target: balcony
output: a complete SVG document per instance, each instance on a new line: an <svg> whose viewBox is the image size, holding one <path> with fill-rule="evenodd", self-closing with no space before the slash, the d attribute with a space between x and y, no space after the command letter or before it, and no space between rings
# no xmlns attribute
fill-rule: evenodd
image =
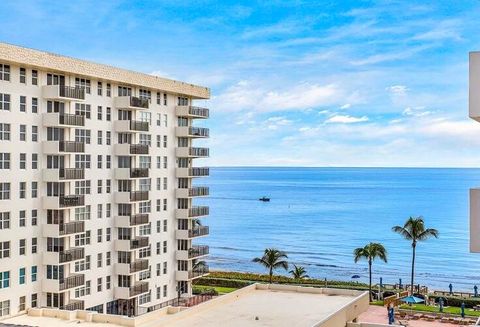
<svg viewBox="0 0 480 327"><path fill-rule="evenodd" d="M205 167L196 167L194 168L176 168L176 177L179 178L187 178L204 177L209 176L209 168Z"/></svg>
<svg viewBox="0 0 480 327"><path fill-rule="evenodd" d="M73 153L81 153L85 152L85 143L81 142L67 141L42 141L42 147L44 154L52 154Z"/></svg>
<svg viewBox="0 0 480 327"><path fill-rule="evenodd" d="M56 238L68 235L79 233L83 233L85 230L85 221L73 221L68 223L58 224L44 224L42 227L42 233L44 237L51 237Z"/></svg>
<svg viewBox="0 0 480 327"><path fill-rule="evenodd" d="M205 119L209 118L209 110L210 109L193 106L176 106L176 116L180 117L195 118Z"/></svg>
<svg viewBox="0 0 480 327"><path fill-rule="evenodd" d="M205 245L195 245L190 248L191 249L185 250L177 250L176 253L176 260L188 260L197 259L201 257L203 257L209 254L209 247Z"/></svg>
<svg viewBox="0 0 480 327"><path fill-rule="evenodd" d="M182 188L176 189L176 197L179 198L184 198L199 197L208 196L209 194L209 187L197 186L193 186L195 187L187 188Z"/></svg>
<svg viewBox="0 0 480 327"><path fill-rule="evenodd" d="M43 292L56 293L67 290L84 285L85 283L85 276L82 274L73 274L68 277L63 279L58 280L50 279L46 279L46 278L42 280L42 288Z"/></svg>
<svg viewBox="0 0 480 327"><path fill-rule="evenodd" d="M42 113L43 126L48 127L81 127L85 126L85 117L82 115L65 114L55 113Z"/></svg>
<svg viewBox="0 0 480 327"><path fill-rule="evenodd" d="M147 237L138 237L128 240L115 240L115 250L118 251L123 251L127 252L149 246L149 238Z"/></svg>
<svg viewBox="0 0 480 327"><path fill-rule="evenodd" d="M148 282L136 282L134 286L126 287L115 287L114 292L114 297L117 299L128 299L139 295L145 293L149 291L149 287Z"/></svg>
<svg viewBox="0 0 480 327"><path fill-rule="evenodd" d="M184 219L200 217L209 215L209 207L207 206L194 206L194 207L187 209L176 209L176 218L179 219Z"/></svg>
<svg viewBox="0 0 480 327"><path fill-rule="evenodd" d="M149 109L149 101L148 99L131 96L119 96L114 98L115 107L118 109L136 110Z"/></svg>
<svg viewBox="0 0 480 327"><path fill-rule="evenodd" d="M70 262L79 260L84 259L85 255L84 247L77 247L73 248L59 252L48 252L50 251L43 252L43 265L57 265Z"/></svg>
<svg viewBox="0 0 480 327"><path fill-rule="evenodd" d="M43 182L56 182L68 180L78 180L85 179L85 170L81 168L62 168L58 169L42 169Z"/></svg>
<svg viewBox="0 0 480 327"><path fill-rule="evenodd" d="M115 155L120 156L141 155L148 155L149 153L149 147L148 145L140 144L115 144Z"/></svg>
<svg viewBox="0 0 480 327"><path fill-rule="evenodd" d="M67 310L71 311L76 310L84 310L84 301L80 300L70 300L70 302L66 305L63 306L58 309L63 310Z"/></svg>
<svg viewBox="0 0 480 327"><path fill-rule="evenodd" d="M207 226L197 226L193 228L188 230L176 230L176 238L185 240L186 239L191 239L195 238L202 237L209 235L209 227Z"/></svg>
<svg viewBox="0 0 480 327"><path fill-rule="evenodd" d="M132 202L145 201L149 200L149 192L147 191L132 191L128 192L115 192L115 201L118 203L127 203Z"/></svg>
<svg viewBox="0 0 480 327"><path fill-rule="evenodd" d="M48 209L61 209L73 207L84 206L85 204L85 199L84 195L67 195L65 196L46 196L42 198L43 205L43 209L47 210Z"/></svg>
<svg viewBox="0 0 480 327"><path fill-rule="evenodd" d="M147 122L142 121L126 120L118 120L114 122L114 127L116 132L124 133L143 132L148 132L149 130L149 123Z"/></svg>
<svg viewBox="0 0 480 327"><path fill-rule="evenodd" d="M115 217L115 226L117 227L126 228L150 223L149 222L149 215L147 214L134 214L136 215L123 216L119 216Z"/></svg>
<svg viewBox="0 0 480 327"><path fill-rule="evenodd" d="M180 158L205 158L209 157L209 148L193 147L180 147L176 148L176 156Z"/></svg>
<svg viewBox="0 0 480 327"><path fill-rule="evenodd" d="M115 266L115 270L116 274L123 275L127 275L146 270L149 268L149 263L147 259L139 259L129 263L116 263Z"/></svg>
<svg viewBox="0 0 480 327"><path fill-rule="evenodd" d="M42 87L42 94L43 98L48 100L69 101L73 101L80 102L85 100L85 88L81 87L73 87L62 85L47 85Z"/></svg>
<svg viewBox="0 0 480 327"><path fill-rule="evenodd" d="M179 281L185 281L194 279L199 278L208 274L209 273L209 269L207 265L204 265L204 266L200 268L196 268L189 271L176 271L176 280Z"/></svg>
<svg viewBox="0 0 480 327"><path fill-rule="evenodd" d="M200 138L208 138L209 136L209 130L208 128L204 128L187 126L182 126L180 127L176 127L176 136L179 137Z"/></svg>

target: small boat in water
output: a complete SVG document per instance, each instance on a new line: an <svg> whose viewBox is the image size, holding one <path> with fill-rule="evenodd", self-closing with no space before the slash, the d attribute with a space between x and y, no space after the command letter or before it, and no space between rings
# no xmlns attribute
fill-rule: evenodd
<svg viewBox="0 0 480 327"><path fill-rule="evenodd" d="M266 202L270 202L270 198L269 198L265 196L264 196L260 198L259 197L259 201Z"/></svg>

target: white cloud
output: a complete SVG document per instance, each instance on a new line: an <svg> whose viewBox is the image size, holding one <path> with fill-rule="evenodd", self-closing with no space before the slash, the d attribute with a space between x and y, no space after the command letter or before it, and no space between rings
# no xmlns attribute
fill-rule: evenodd
<svg viewBox="0 0 480 327"><path fill-rule="evenodd" d="M335 115L324 121L327 123L340 123L347 124L354 123L365 122L369 120L367 116L357 117L355 117L347 115Z"/></svg>
<svg viewBox="0 0 480 327"><path fill-rule="evenodd" d="M424 106L421 106L417 107L408 107L401 113L405 116L408 116L421 117L429 115L433 113L432 111L425 110L425 108Z"/></svg>
<svg viewBox="0 0 480 327"><path fill-rule="evenodd" d="M407 86L403 85L394 85L386 88L387 91L396 96L401 96L406 95L406 94L408 90Z"/></svg>
<svg viewBox="0 0 480 327"><path fill-rule="evenodd" d="M351 108L351 104L349 103L347 103L343 105L339 108L342 109L347 109Z"/></svg>

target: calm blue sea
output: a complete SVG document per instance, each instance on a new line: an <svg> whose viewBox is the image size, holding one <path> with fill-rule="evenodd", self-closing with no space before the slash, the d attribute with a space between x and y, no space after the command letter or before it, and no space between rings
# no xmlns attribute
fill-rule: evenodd
<svg viewBox="0 0 480 327"><path fill-rule="evenodd" d="M210 236L201 240L202 244L209 244L211 255L208 261L212 269L258 272L265 271L259 266L251 262L253 257L260 256L266 247L276 247L288 253L290 262L305 266L310 277L349 280L353 274L359 274L365 282L368 276L366 262L355 264L352 255L353 249L372 241L384 243L388 251L389 264L374 262L375 281L381 276L385 283L396 283L400 277L405 284L409 279L411 252L410 244L390 230L393 225L402 224L411 215L423 215L428 227L438 228L441 236L418 245L416 281L437 289L447 289L450 281L457 290L471 290L475 284L480 285L480 254L469 254L468 199L468 189L480 185L480 169L320 168L217 168L211 169L211 177L199 182L210 187L211 197L196 203L209 205L211 214L204 222L210 226ZM266 203L256 200L263 195L271 197L271 202Z"/></svg>

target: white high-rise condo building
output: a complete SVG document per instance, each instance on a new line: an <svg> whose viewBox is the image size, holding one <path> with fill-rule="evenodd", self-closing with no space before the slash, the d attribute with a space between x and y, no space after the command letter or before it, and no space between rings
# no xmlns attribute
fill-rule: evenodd
<svg viewBox="0 0 480 327"><path fill-rule="evenodd" d="M480 123L480 52L471 52L469 60L469 117ZM480 252L480 188L474 188L470 190L470 252Z"/></svg>
<svg viewBox="0 0 480 327"><path fill-rule="evenodd" d="M192 101L211 97L208 88L26 48L0 43L0 318L21 312L30 307L52 307L70 310L79 308L114 314L135 315L160 307L166 302L181 296L191 296L191 281L209 272L203 259L208 253L208 247L197 243L197 238L208 235L210 229L198 220L209 213L209 207L193 205L195 198L209 195L209 189L192 182L195 178L209 175L209 168L194 167L192 159L209 157L209 148L193 147L193 139L209 137L209 129L192 126L195 119L209 118L209 109L192 106Z"/></svg>

